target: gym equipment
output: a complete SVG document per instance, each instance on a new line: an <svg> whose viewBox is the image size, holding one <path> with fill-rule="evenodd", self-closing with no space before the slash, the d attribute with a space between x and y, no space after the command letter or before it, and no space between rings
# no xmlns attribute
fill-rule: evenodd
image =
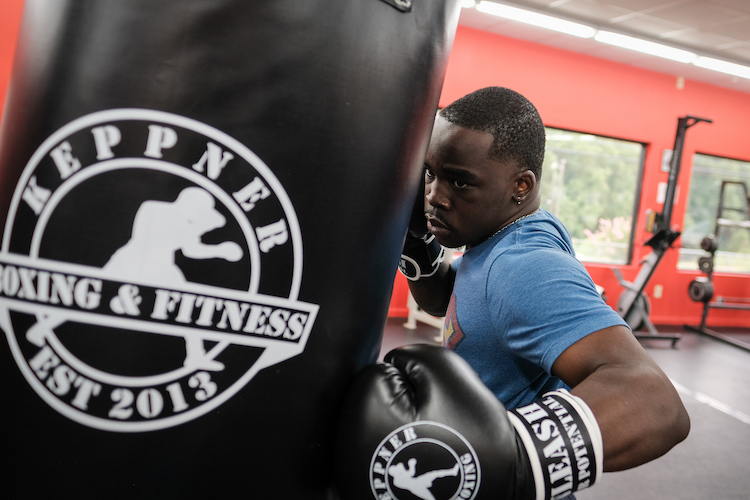
<svg viewBox="0 0 750 500"><path fill-rule="evenodd" d="M715 309L750 310L750 301L746 298L733 298L719 296L712 302L715 292L713 280L715 254L719 247L719 235L722 228L731 228L750 229L750 197L747 186L744 182L723 180L720 188L719 199L713 233L708 235L701 240L700 248L710 255L700 257L698 261L700 270L707 275L698 277L691 282L688 289L689 296L694 302L703 302L703 309L700 326L696 327L685 325L690 330L719 339L749 351L750 345L735 338L707 328L706 323L709 311ZM735 186L743 192L744 206L727 206L725 202L726 189L731 186ZM732 212L740 214L743 220L733 219L726 216L726 212Z"/></svg>
<svg viewBox="0 0 750 500"><path fill-rule="evenodd" d="M647 295L644 290L665 253L681 233L671 228L671 218L685 137L687 129L701 122L713 123L708 119L699 118L688 115L679 119L670 163L668 179L662 213L652 213L649 221L650 227L646 228L654 234L645 244L653 249L641 267L634 281L630 283L624 279L619 269L613 269L619 283L625 289L621 294L617 303L617 311L625 320L634 332L644 327L648 330L648 334L635 334L637 338L670 340L673 348L681 337L677 334L661 334L649 319L650 303Z"/></svg>
<svg viewBox="0 0 750 500"><path fill-rule="evenodd" d="M0 323L8 343L0 348L0 363L5 401L2 414L4 465L2 492L8 498L221 498L332 499L332 442L341 401L352 375L378 356L396 269L432 126L460 8L458 0L135 0L59 1L27 0L0 135L0 219L4 224L0 254Z"/></svg>

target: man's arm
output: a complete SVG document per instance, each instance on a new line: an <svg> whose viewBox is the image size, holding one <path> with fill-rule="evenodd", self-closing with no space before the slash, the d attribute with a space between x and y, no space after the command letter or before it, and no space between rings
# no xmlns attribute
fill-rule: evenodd
<svg viewBox="0 0 750 500"><path fill-rule="evenodd" d="M604 450L604 471L615 471L635 467L663 455L687 436L690 426L689 417L676 391L668 378L645 351L630 331L625 326L614 326L594 333L578 341L563 352L552 366L552 372L572 388L571 392L585 401L594 414L601 431Z"/></svg>
<svg viewBox="0 0 750 500"><path fill-rule="evenodd" d="M424 171L415 196L399 267L402 273L407 277L411 294L422 310L434 316L441 317L445 315L451 296L455 277L455 273L449 262L443 261L444 251L436 240L430 233L425 215L426 202L425 197L425 174Z"/></svg>
<svg viewBox="0 0 750 500"><path fill-rule="evenodd" d="M562 390L548 392L527 406L507 411L467 362L451 350L426 344L406 346L387 353L383 363L366 367L355 378L343 407L336 449L336 483L342 498L375 498L388 487L387 456L410 456L429 464L436 447L425 450L416 445L429 439L453 451L457 465L471 479L466 490L467 498L475 487L480 488L482 497L506 500L561 498L596 484L604 470L617 470L642 464L665 453L687 435L689 424L687 415L671 383L638 344L629 329L619 325L596 332L569 347L552 367L573 388L572 394Z"/></svg>
<svg viewBox="0 0 750 500"><path fill-rule="evenodd" d="M420 308L429 314L439 317L443 317L446 313L453 287L455 276L455 272L448 262L443 261L434 275L414 281L409 280L408 282L411 293Z"/></svg>

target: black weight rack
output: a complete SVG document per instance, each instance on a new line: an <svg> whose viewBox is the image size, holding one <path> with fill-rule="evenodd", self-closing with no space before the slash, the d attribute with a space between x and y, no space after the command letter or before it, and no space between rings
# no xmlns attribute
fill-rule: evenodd
<svg viewBox="0 0 750 500"><path fill-rule="evenodd" d="M707 328L706 323L709 311L715 309L750 310L750 298L735 298L718 296L712 301L714 294L713 278L715 254L719 246L719 233L722 228L741 228L750 230L750 199L747 186L744 182L723 180L720 191L719 201L713 234L704 237L701 243L701 248L710 254L699 258L699 268L706 276L699 277L692 281L688 290L690 298L694 301L704 303L701 324L697 327L686 325L687 329L722 340L750 351L750 344L725 334ZM726 206L726 189L731 186L737 186L743 194L744 206ZM729 218L729 214L735 214L735 218Z"/></svg>

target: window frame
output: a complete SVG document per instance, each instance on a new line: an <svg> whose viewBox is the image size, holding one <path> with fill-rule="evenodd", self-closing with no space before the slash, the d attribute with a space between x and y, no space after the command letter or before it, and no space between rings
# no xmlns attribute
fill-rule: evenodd
<svg viewBox="0 0 750 500"><path fill-rule="evenodd" d="M545 125L545 130L548 136L550 130L590 136L633 144L640 146L640 152L637 159L637 169L634 176L635 186L635 190L633 194L633 202L629 214L623 214L623 216L631 215L631 221L630 234L627 240L627 249L624 261L615 261L583 260L580 261L589 264L609 266L619 266L632 264L635 252L636 234L639 220L638 215L643 189L645 170L645 162L648 151L651 145L645 142L617 137L611 135L596 133L549 125ZM545 157L550 149L545 144ZM546 168L541 179L544 183Z"/></svg>

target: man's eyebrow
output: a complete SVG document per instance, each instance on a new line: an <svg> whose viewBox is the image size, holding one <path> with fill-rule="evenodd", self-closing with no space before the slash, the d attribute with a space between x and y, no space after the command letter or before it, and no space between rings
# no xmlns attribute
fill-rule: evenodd
<svg viewBox="0 0 750 500"><path fill-rule="evenodd" d="M442 166L443 173L453 177L465 180L476 180L477 176L470 171L465 169L448 166Z"/></svg>

